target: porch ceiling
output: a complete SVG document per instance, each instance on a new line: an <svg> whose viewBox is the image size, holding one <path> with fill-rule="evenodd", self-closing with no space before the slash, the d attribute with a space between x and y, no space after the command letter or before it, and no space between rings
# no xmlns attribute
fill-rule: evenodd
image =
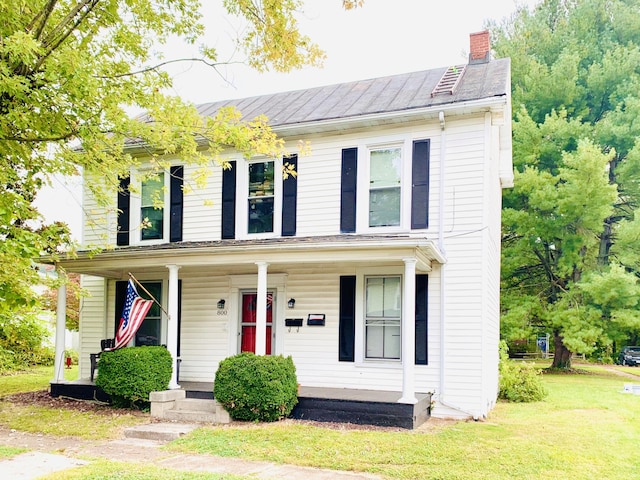
<svg viewBox="0 0 640 480"><path fill-rule="evenodd" d="M445 263L445 258L432 240L406 236L379 236L341 235L326 237L298 237L261 240L226 240L207 242L185 242L148 246L123 247L104 251L100 253L79 252L75 258L57 259L41 259L44 263L57 264L67 271L109 278L124 278L129 271L166 272L166 265L174 264L181 266L181 274L189 270L213 267L237 268L239 273L254 271L257 260L267 262L272 267L284 269L288 266L305 264L316 265L353 264L377 266L402 264L403 258L417 258L417 271L431 272L432 262Z"/></svg>

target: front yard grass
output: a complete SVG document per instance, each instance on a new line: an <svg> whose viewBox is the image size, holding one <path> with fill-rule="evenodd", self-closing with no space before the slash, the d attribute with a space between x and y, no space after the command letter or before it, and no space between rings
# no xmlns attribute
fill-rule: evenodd
<svg viewBox="0 0 640 480"><path fill-rule="evenodd" d="M338 430L291 422L268 424L249 424L201 428L167 447L178 451L203 453L343 470L375 473L388 478L481 479L595 478L626 479L637 474L640 464L637 447L640 443L640 396L621 393L624 384L632 380L600 370L600 372L577 375L547 374L543 380L550 394L545 401L527 404L499 403L486 421L453 423L432 433L417 431L384 431Z"/></svg>
<svg viewBox="0 0 640 480"><path fill-rule="evenodd" d="M288 421L267 424L241 423L216 427L204 427L164 447L171 452L202 453L333 469L373 473L385 478L478 479L536 479L559 478L588 479L632 479L640 469L640 458L635 450L640 443L640 395L621 393L626 382L640 384L640 376L628 378L611 372L610 367L576 365L584 374L545 374L543 380L549 393L545 401L527 404L498 403L486 421L439 423L433 429L428 421L425 428L413 431L330 428L322 425ZM141 422L139 417L117 419L111 416L32 406L19 406L3 400L0 404L0 425L15 429L96 439L119 436L120 426ZM134 480L144 478L225 479L242 478L222 475L178 472L142 465L97 460L88 465L49 478ZM39 370L22 378L0 377L0 396L32 388L47 388L52 370ZM20 450L8 447L0 449L0 458L16 455ZM630 368L630 373L640 373L640 369Z"/></svg>
<svg viewBox="0 0 640 480"><path fill-rule="evenodd" d="M103 460L99 460L84 466L71 469L41 477L41 480L147 480L151 479L158 480L247 480L251 477L202 472L196 472L178 471L171 469L153 466L109 461Z"/></svg>
<svg viewBox="0 0 640 480"><path fill-rule="evenodd" d="M118 438L123 428L148 421L148 417L138 415L117 413L109 414L99 414L89 411L79 411L74 409L52 408L35 405L18 405L6 400L4 396L26 392L48 390L50 381L53 377L53 366L35 368L27 372L11 375L0 376L0 426L21 431L59 436L72 436L90 439L105 439ZM77 367L73 367L65 372L65 378L77 376Z"/></svg>

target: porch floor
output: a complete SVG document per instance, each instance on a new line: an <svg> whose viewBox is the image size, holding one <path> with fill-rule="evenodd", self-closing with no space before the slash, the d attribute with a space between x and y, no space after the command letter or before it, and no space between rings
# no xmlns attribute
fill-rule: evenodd
<svg viewBox="0 0 640 480"><path fill-rule="evenodd" d="M427 420L430 415L431 393L416 393L418 402L414 404L397 403L401 396L401 392L301 386L298 397L298 403L291 414L292 418L318 421L363 424L397 427L412 429L416 428ZM74 398L108 400L108 396L88 380L80 380L51 383L51 396L65 395ZM181 389L185 390L187 398L213 399L213 382L201 382L179 381Z"/></svg>
<svg viewBox="0 0 640 480"><path fill-rule="evenodd" d="M402 396L401 392L372 390L317 387L301 386L298 395L298 403L291 414L292 418L318 421L378 425L413 429L425 422L430 417L431 393L416 393L417 404L403 404L397 402ZM180 387L185 390L187 398L213 398L213 382L198 382L180 381Z"/></svg>

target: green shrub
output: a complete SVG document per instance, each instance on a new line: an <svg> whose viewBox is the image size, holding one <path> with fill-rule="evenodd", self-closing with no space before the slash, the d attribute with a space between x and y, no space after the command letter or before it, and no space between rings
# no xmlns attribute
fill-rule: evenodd
<svg viewBox="0 0 640 480"><path fill-rule="evenodd" d="M247 352L224 359L220 364L215 376L214 389L214 398L223 405L233 419L251 421L275 421L288 416L297 403L297 379L294 365L291 357L275 356L257 356L252 353Z"/></svg>
<svg viewBox="0 0 640 480"><path fill-rule="evenodd" d="M33 312L26 311L0 315L0 372L5 373L9 371L19 370L38 365L52 365L54 356L53 349L46 346L48 335L47 322Z"/></svg>
<svg viewBox="0 0 640 480"><path fill-rule="evenodd" d="M172 370L172 358L167 349L161 346L144 346L126 348L105 352L100 355L96 385L111 397L113 406L123 407L146 408L149 403L149 393L153 391L162 391L167 389L171 378Z"/></svg>
<svg viewBox="0 0 640 480"><path fill-rule="evenodd" d="M542 382L540 371L531 364L513 361L508 358L508 348L505 342L501 340L500 345L499 384L499 398L513 402L532 402L542 400L547 394Z"/></svg>

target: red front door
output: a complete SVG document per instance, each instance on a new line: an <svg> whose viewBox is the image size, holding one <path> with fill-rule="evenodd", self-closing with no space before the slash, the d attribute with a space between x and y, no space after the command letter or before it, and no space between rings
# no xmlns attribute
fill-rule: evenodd
<svg viewBox="0 0 640 480"><path fill-rule="evenodd" d="M241 341L241 352L251 352L255 353L256 339L257 293L242 293ZM267 355L271 354L272 325L273 311L273 295L268 292L267 297L266 336L266 348L265 350Z"/></svg>

